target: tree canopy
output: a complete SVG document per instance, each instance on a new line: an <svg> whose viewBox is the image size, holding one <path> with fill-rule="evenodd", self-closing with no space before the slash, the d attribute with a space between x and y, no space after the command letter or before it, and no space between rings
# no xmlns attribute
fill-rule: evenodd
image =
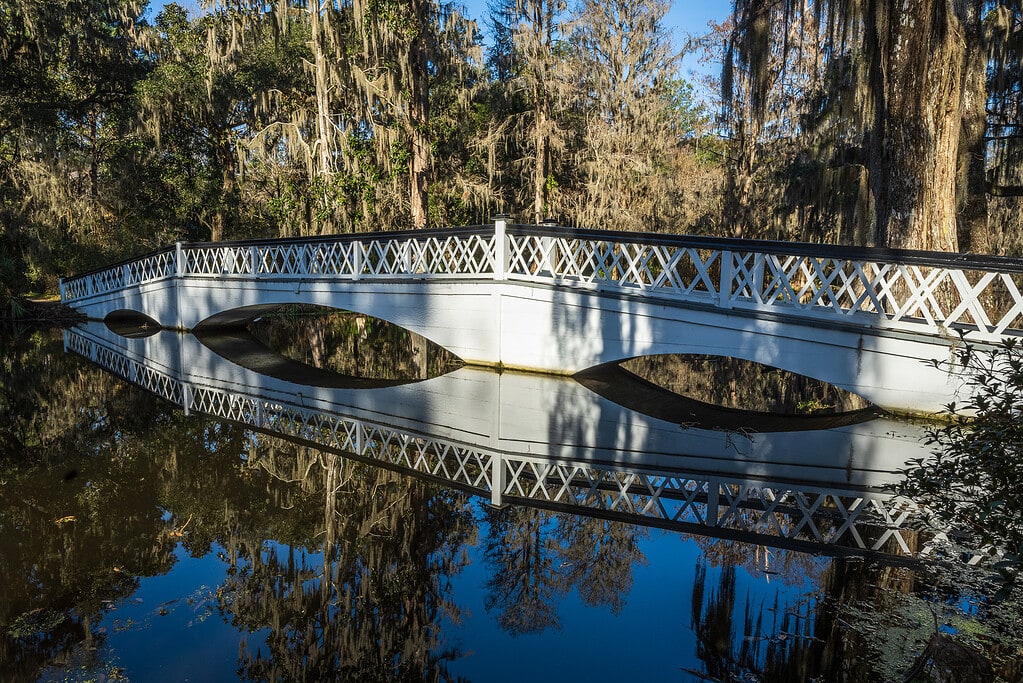
<svg viewBox="0 0 1023 683"><path fill-rule="evenodd" d="M946 2L915 0L899 11L878 0L812 2L736 0L731 19L683 42L666 27L667 0L598 3L587 0L494 0L486 17L471 18L460 4L446 0L214 1L192 15L174 2L152 9L133 1L41 3L0 0L0 53L5 75L0 88L0 276L6 296L54 289L57 277L181 240L218 240L484 223L495 213L597 228L714 234L996 253L1020 253L1023 152L1020 124L1023 11L1018 0ZM700 47L722 67L720 111L697 97L680 63L683 53Z"/></svg>

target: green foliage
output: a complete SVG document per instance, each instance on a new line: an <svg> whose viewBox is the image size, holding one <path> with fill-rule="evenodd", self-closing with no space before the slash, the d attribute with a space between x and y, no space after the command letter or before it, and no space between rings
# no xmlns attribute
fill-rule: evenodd
<svg viewBox="0 0 1023 683"><path fill-rule="evenodd" d="M578 45L566 35L573 10L560 0L545 2L554 30L543 63L559 72L531 71L520 25L513 45L504 43L516 22L505 24L489 62L505 65L487 73L478 26L453 4L436 0L363 2L361 18L350 3L327 4L316 15L287 4L241 6L216 2L192 17L182 4L167 3L147 22L134 0L115 0L101 6L81 0L53 4L0 0L0 201L0 297L56 289L56 278L143 253L179 240L236 239L390 229L410 225L411 183L426 178L428 225L478 224L498 210L526 215L539 177L548 211L568 222L630 226L651 223L645 217L621 222L658 178L677 191L647 202L668 227L694 199L681 193L699 184L678 161L707 144L695 131L707 117L686 82L644 66L644 83L660 82L650 102L666 112L655 130L604 149L590 148L587 129L605 95L584 87L562 67L580 70ZM589 194L612 198L607 221L584 215ZM622 161L620 180L606 179L591 159L609 154ZM531 163L537 126L544 130L544 169L536 176ZM657 138L672 141L668 151L651 156L645 152ZM541 93L547 123L532 120ZM537 93L522 84L529 73Z"/></svg>
<svg viewBox="0 0 1023 683"><path fill-rule="evenodd" d="M695 99L693 85L681 78L673 78L665 85L663 91L666 104L663 114L666 127L680 139L690 139L701 136L707 129L711 120L711 116L705 104Z"/></svg>
<svg viewBox="0 0 1023 683"><path fill-rule="evenodd" d="M959 362L966 374L966 403L947 405L949 423L928 431L928 443L933 446L933 454L929 459L913 461L897 491L918 501L937 517L941 525L966 533L964 541L994 548L1000 559L994 566L1008 584L1019 580L1023 547L1023 489L1019 486L1023 466L1023 347L1009 339L997 348L980 350L968 345L959 356Z"/></svg>

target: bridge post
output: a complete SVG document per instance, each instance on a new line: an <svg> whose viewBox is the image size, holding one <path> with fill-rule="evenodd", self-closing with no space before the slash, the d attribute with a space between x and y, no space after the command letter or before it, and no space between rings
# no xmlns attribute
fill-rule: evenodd
<svg viewBox="0 0 1023 683"><path fill-rule="evenodd" d="M730 297L731 293L733 272L733 255L731 251L722 250L720 254L720 273L719 296L719 307L728 309L733 308Z"/></svg>
<svg viewBox="0 0 1023 683"><path fill-rule="evenodd" d="M495 231L494 242L494 280L505 280L507 276L507 272L509 261L509 246L507 242L507 221L509 217L507 214L497 214L494 218Z"/></svg>
<svg viewBox="0 0 1023 683"><path fill-rule="evenodd" d="M184 262L183 245L180 241L175 243L175 275L179 278L184 275Z"/></svg>
<svg viewBox="0 0 1023 683"><path fill-rule="evenodd" d="M357 281L360 279L363 266L363 262L362 243L358 241L351 242L352 249L351 253L352 261L352 280Z"/></svg>
<svg viewBox="0 0 1023 683"><path fill-rule="evenodd" d="M541 248L541 264L539 268L538 274L545 274L552 278L556 278L557 274L555 269L556 261L554 254L556 246L555 238L548 236L544 236L540 238ZM558 224L556 220L552 219L544 219L540 224L546 228L555 228Z"/></svg>
<svg viewBox="0 0 1023 683"><path fill-rule="evenodd" d="M507 473L505 465L504 455L499 452L493 452L491 459L491 507L498 509L505 507L503 500L503 493L507 483Z"/></svg>
<svg viewBox="0 0 1023 683"><path fill-rule="evenodd" d="M173 300L174 312L173 329L184 329L182 322L182 297L183 281L186 269L186 264L183 243L179 241L175 243L175 268L174 291L174 302ZM167 323L161 320L160 323L166 326Z"/></svg>

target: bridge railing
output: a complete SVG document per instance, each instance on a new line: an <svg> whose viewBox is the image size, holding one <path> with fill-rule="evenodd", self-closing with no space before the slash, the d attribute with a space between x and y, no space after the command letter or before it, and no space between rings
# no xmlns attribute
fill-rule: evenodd
<svg viewBox="0 0 1023 683"><path fill-rule="evenodd" d="M173 247L164 249L130 260L73 277L61 279L60 286L61 301L68 303L84 299L94 295L117 291L173 277L177 274L177 252Z"/></svg>
<svg viewBox="0 0 1023 683"><path fill-rule="evenodd" d="M540 282L682 300L721 308L782 314L944 335L962 334L974 340L992 341L1023 333L1023 259L900 250L874 249L795 243L609 232L545 226L511 225L506 227L504 277L514 280Z"/></svg>
<svg viewBox="0 0 1023 683"><path fill-rule="evenodd" d="M486 225L431 231L409 231L340 235L325 237L255 240L218 243L184 243L130 260L61 280L61 298L68 303L173 277L222 277L239 276L260 278L329 277L348 279L407 277L492 277L494 272L494 226Z"/></svg>
<svg viewBox="0 0 1023 683"><path fill-rule="evenodd" d="M994 341L1023 333L1023 260L955 254L842 247L810 244L585 230L554 226L516 225L499 218L493 225L431 230L205 244L179 243L176 247L61 281L61 296L68 303L173 277L335 278L346 280L437 277L523 281L676 300L728 309L775 313L951 336L961 333L975 340Z"/></svg>

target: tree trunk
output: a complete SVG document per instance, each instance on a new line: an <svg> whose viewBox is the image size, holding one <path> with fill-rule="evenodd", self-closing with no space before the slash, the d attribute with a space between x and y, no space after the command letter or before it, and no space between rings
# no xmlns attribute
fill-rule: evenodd
<svg viewBox="0 0 1023 683"><path fill-rule="evenodd" d="M736 136L735 159L729 164L725 196L725 211L726 229L730 229L731 237L767 238L763 231L766 226L754 226L752 217L758 213L754 205L754 175L757 161L758 141L761 131L759 120L755 116L741 117L737 123Z"/></svg>
<svg viewBox="0 0 1023 683"><path fill-rule="evenodd" d="M986 155L987 47L979 2L968 3L967 16L965 22L965 40L962 106L958 162L957 197L959 246L961 250L976 253L991 253L991 241L989 232L985 160Z"/></svg>
<svg viewBox="0 0 1023 683"><path fill-rule="evenodd" d="M228 228L232 223L232 215L237 206L236 189L236 181L234 165L234 151L227 132L221 132L219 136L219 143L217 147L217 155L221 170L221 192L215 212L210 223L211 231L211 241L216 242L224 240Z"/></svg>
<svg viewBox="0 0 1023 683"><path fill-rule="evenodd" d="M316 139L313 145L310 174L311 179L321 175L324 183L328 183L334 169L333 159L332 126L330 119L329 90L329 77L326 58L323 50L324 37L330 31L328 14L323 16L324 21L321 25L320 5L318 0L309 5L311 16L311 48L313 52L315 97L316 101L316 117L315 121ZM315 231L317 235L332 231L332 219L319 219ZM323 186L324 193L327 188Z"/></svg>
<svg viewBox="0 0 1023 683"><path fill-rule="evenodd" d="M964 56L962 20L953 14L950 0L909 0L895 7L886 0L875 0L873 15L877 18L877 49L872 51L875 58L874 77L880 79L879 98L874 104L878 113L869 148L870 180L877 213L877 244L893 248L957 251L956 190Z"/></svg>
<svg viewBox="0 0 1023 683"><path fill-rule="evenodd" d="M310 4L311 20L311 44L315 70L314 81L316 104L316 139L314 146L315 167L314 174L330 174L333 170L330 136L331 129L328 94L329 90L327 66L323 48L323 36L329 32L329 18L326 26L322 25L318 2Z"/></svg>
<svg viewBox="0 0 1023 683"><path fill-rule="evenodd" d="M429 120L429 85L427 32L428 28L427 2L419 0L415 4L415 13L418 23L418 32L410 47L410 80L409 127L411 150L409 161L411 218L413 227L419 229L427 227L428 218L428 188L430 165L430 143L427 131Z"/></svg>
<svg viewBox="0 0 1023 683"><path fill-rule="evenodd" d="M534 223L538 224L543 221L546 203L546 192L547 170L546 166L548 139L546 129L547 125L546 106L543 100L542 93L538 93L535 103L534 118L534 154L533 193L534 197L533 206L533 213Z"/></svg>

